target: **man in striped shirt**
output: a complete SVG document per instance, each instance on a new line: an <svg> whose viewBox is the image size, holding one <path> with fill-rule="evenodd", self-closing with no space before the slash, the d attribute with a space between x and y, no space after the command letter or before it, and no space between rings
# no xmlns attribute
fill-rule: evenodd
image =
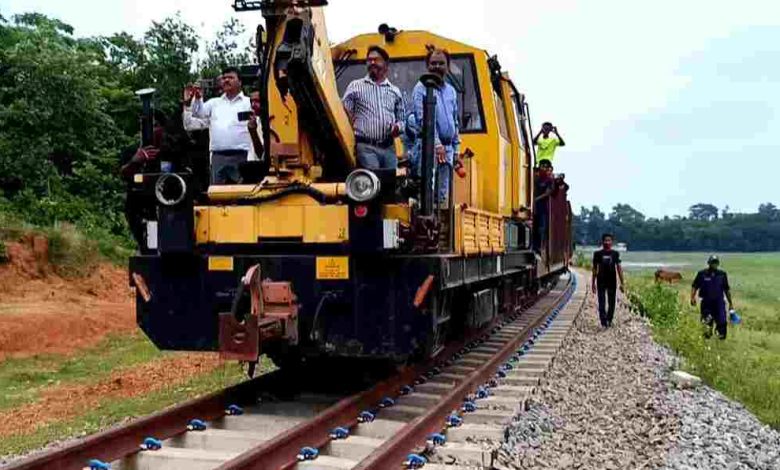
<svg viewBox="0 0 780 470"><path fill-rule="evenodd" d="M364 168L373 169L393 169L397 167L397 159L393 140L403 132L405 115L403 98L400 90L388 80L389 54L383 49L377 46L371 46L368 51L367 61L368 75L361 79L353 81L347 88L342 100L354 128L356 139L356 152L359 165Z"/></svg>

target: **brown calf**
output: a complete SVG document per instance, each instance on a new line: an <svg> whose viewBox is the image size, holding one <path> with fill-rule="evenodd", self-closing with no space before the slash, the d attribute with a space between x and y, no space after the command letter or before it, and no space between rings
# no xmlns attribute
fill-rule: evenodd
<svg viewBox="0 0 780 470"><path fill-rule="evenodd" d="M667 271L662 269L658 269L655 273L655 282L658 283L662 281L668 282L670 284L674 282L681 281L683 278L680 272Z"/></svg>

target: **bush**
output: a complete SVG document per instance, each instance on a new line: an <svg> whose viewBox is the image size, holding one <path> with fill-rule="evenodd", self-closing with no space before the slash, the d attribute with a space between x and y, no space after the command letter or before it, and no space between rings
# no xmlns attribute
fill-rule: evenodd
<svg viewBox="0 0 780 470"><path fill-rule="evenodd" d="M672 287L654 283L640 283L636 287L632 287L628 292L628 296L633 310L641 315L650 319L654 326L659 327L666 328L675 326L679 320L681 308L677 292Z"/></svg>
<svg viewBox="0 0 780 470"><path fill-rule="evenodd" d="M95 241L87 238L72 225L68 224L56 224L54 227L45 231L49 241L49 259L59 274L66 276L82 276L87 274L95 268L100 260L98 245Z"/></svg>
<svg viewBox="0 0 780 470"><path fill-rule="evenodd" d="M588 270L592 269L592 260L589 256L589 254L579 250L574 253L574 266Z"/></svg>

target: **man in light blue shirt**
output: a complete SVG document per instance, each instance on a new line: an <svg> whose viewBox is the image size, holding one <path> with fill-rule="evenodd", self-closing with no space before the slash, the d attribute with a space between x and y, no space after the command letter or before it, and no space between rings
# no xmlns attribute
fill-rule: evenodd
<svg viewBox="0 0 780 470"><path fill-rule="evenodd" d="M441 77L443 85L435 90L437 100L435 126L435 154L436 170L434 174L437 199L441 204L447 205L449 197L452 171L455 159L459 154L460 141L459 132L459 120L458 97L457 92L454 87L445 81L445 77L449 73L450 63L450 57L448 51L441 49L435 49L428 53L426 60L428 72ZM419 81L413 91L414 116L417 123L422 129L424 101L427 88ZM418 150L414 155L413 164L417 170L418 175L423 173L420 168L421 156ZM418 134L418 144L414 147L419 150L423 147L419 143L423 136Z"/></svg>

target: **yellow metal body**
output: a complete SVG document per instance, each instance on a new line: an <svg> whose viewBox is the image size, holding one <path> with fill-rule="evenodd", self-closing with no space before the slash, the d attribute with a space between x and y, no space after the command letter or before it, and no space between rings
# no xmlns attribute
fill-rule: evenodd
<svg viewBox="0 0 780 470"><path fill-rule="evenodd" d="M496 214L471 208L463 207L455 213L456 241L456 252L467 256L493 254L505 252L504 233L504 218Z"/></svg>
<svg viewBox="0 0 780 470"><path fill-rule="evenodd" d="M507 220L528 218L533 196L531 158L522 101L508 75L495 76L491 73L488 54L480 49L423 31L402 31L390 42L381 34L361 35L336 46L329 46L322 7L298 10L279 17L272 40L276 44L282 43L285 22L307 14L316 31L312 64L316 72L316 91L335 127L341 145L354 164L354 134L339 97L333 61L346 56L362 61L371 45L379 45L388 51L394 61L423 60L430 46L447 49L453 56L472 58L482 123L481 130L461 133L461 153L472 152L473 158L464 159L465 177L455 176L453 183L454 252L469 256L505 251L504 225ZM344 183L317 183L322 173L320 163L328 155L317 155L309 137L298 121L297 108L291 95L282 98L272 77L269 86L269 102L272 128L280 139L271 146L276 173L259 186L226 186L210 188L209 196L214 205L195 208L197 243L247 244L276 239L298 240L302 243L343 243L349 240L349 207L338 204L324 205L305 194L294 194L276 198L273 193L293 184L309 185L328 198L337 200L345 195ZM384 206L384 217L412 224L412 214L408 204L396 204ZM240 200L243 205L230 205ZM399 155L403 147L397 143Z"/></svg>
<svg viewBox="0 0 780 470"><path fill-rule="evenodd" d="M465 178L455 177L453 184L455 212L456 252L466 255L504 251L503 220L508 219L525 219L529 217L533 194L531 156L528 144L523 137L521 126L527 126L527 119L523 114L521 97L516 94L507 73L501 75L494 87L486 51L424 31L402 31L390 43L382 34L369 34L358 36L333 47L333 59L341 57L348 51L354 51L353 57L360 59L366 56L367 48L376 44L387 50L393 61L419 60L425 57L429 46L446 49L452 56L468 56L473 57L479 97L484 123L482 132L461 133L461 153L471 150L475 156L464 161Z"/></svg>
<svg viewBox="0 0 780 470"><path fill-rule="evenodd" d="M314 79L318 98L325 103L329 118L334 125L338 138L353 167L356 163L354 151L355 137L347 114L341 103L337 87L333 63L330 57L330 44L328 39L323 7L297 10L286 10L287 16L275 26L275 35L271 39L275 49L283 40L286 23L301 16L309 17L315 32L312 63L315 73ZM279 141L273 140L271 148L274 159L274 168L281 168L292 173L291 179L313 181L321 175L321 166L317 160L314 149L309 138L299 124L297 104L291 95L282 96L277 86L276 78L272 74L269 78L269 111L271 128L279 136Z"/></svg>
<svg viewBox="0 0 780 470"><path fill-rule="evenodd" d="M278 181L268 181L260 185L237 185L211 186L208 191L209 200L216 203L223 202L233 202L241 200L261 199L270 196L279 191L289 186L289 183L285 183ZM306 185L330 198L339 198L346 194L344 183L316 183ZM291 195L279 200L279 204L285 205L294 204L299 205L306 201L315 202L311 197L304 195Z"/></svg>
<svg viewBox="0 0 780 470"><path fill-rule="evenodd" d="M257 205L195 207L196 244L216 243L225 244L253 244L282 239L298 241L305 244L335 244L347 242L349 238L349 215L347 205L291 204L270 203Z"/></svg>

